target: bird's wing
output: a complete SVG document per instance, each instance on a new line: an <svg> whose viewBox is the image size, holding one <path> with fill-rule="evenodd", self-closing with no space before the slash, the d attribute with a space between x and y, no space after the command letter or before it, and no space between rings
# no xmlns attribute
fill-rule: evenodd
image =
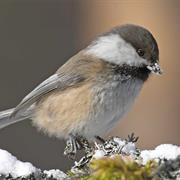
<svg viewBox="0 0 180 180"><path fill-rule="evenodd" d="M55 91L55 90L62 91L68 88L69 87L75 87L79 86L80 83L86 83L90 80L96 78L96 74L100 72L101 72L104 67L104 65L101 60L89 60L86 56L82 57L80 52L78 54L73 57L68 61L61 67L59 69L55 74L51 76L34 89L34 90L25 97L15 109L11 116L12 117L16 116L17 118L19 113L20 117L22 115L21 114L26 112L27 109L31 109L32 106L48 93Z"/></svg>
<svg viewBox="0 0 180 180"><path fill-rule="evenodd" d="M62 91L67 88L70 87L77 85L85 80L85 78L81 75L78 73L68 72L68 71L64 73L57 73L51 76L47 79L44 81L31 92L17 105L11 116L12 117L18 117L18 113L21 117L22 112L23 113L35 103L39 101L44 95L53 91L57 90L57 89Z"/></svg>

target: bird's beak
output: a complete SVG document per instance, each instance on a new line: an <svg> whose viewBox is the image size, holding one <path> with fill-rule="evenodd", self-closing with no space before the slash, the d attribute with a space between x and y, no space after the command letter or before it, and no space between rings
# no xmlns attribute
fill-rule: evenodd
<svg viewBox="0 0 180 180"><path fill-rule="evenodd" d="M147 69L149 69L152 73L160 75L164 72L163 71L158 63L157 62L149 65L147 65Z"/></svg>

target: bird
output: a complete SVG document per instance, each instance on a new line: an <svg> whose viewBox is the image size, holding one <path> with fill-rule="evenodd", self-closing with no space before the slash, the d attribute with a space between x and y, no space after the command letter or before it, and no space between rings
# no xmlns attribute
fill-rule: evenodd
<svg viewBox="0 0 180 180"><path fill-rule="evenodd" d="M67 147L65 151L65 155L75 155L78 149L84 144L79 142L86 142L95 138L102 136L111 130L124 115L129 112L145 82L146 82L151 74L162 74L162 70L159 64L159 50L158 45L154 37L150 31L140 25L128 24L124 24L113 28L107 32L100 34L86 47L72 57L53 74L39 85L26 96L22 100L16 107L6 110L0 112L0 129L22 120L31 119L33 125L50 136L54 136L58 138L67 140Z"/></svg>

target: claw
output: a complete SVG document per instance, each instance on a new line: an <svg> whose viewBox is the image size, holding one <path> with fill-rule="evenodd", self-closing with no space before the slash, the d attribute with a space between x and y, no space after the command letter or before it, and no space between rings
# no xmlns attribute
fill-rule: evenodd
<svg viewBox="0 0 180 180"><path fill-rule="evenodd" d="M67 139L66 146L64 151L64 155L68 156L68 158L74 159L76 154L78 150L84 149L86 154L88 154L91 150L91 148L88 141L84 137L80 136L78 136L70 135L68 141Z"/></svg>
<svg viewBox="0 0 180 180"><path fill-rule="evenodd" d="M68 141L67 139L66 146L64 151L64 155L66 155L69 157L67 158L74 159L77 152L77 150L81 149L81 147L77 140L75 136L71 135L70 134Z"/></svg>
<svg viewBox="0 0 180 180"><path fill-rule="evenodd" d="M135 134L133 133L130 135L128 135L128 139L125 139L129 142L130 142L134 143L138 141L139 137L135 137Z"/></svg>

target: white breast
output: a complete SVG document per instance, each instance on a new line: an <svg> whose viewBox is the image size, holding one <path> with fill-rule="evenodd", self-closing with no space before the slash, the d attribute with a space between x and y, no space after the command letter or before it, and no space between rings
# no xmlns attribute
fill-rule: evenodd
<svg viewBox="0 0 180 180"><path fill-rule="evenodd" d="M136 97L139 93L143 83L141 80L136 79L132 80L133 79L129 80L125 81L127 82L116 81L109 83L104 84L104 86L94 88L93 90L95 94L94 102L93 102L91 114L90 113L88 122L81 132L84 136L88 137L92 137L96 135L102 135L107 132L111 130L115 123L123 117L125 113L127 113L132 105Z"/></svg>

